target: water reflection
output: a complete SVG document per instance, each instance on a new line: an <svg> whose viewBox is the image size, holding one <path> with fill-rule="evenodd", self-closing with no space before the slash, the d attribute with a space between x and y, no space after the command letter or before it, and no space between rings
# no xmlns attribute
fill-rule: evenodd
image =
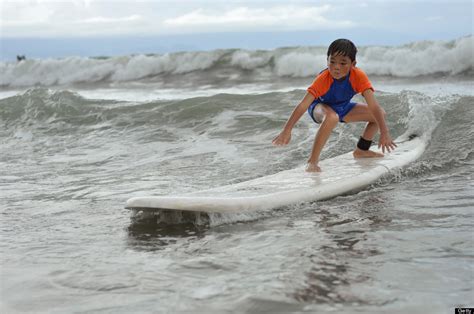
<svg viewBox="0 0 474 314"><path fill-rule="evenodd" d="M137 250L152 251L160 250L171 244L175 244L181 238L198 239L203 238L205 233L209 228L209 219L202 213L168 211L155 211L133 210L131 216L131 223L127 229L128 233L127 245Z"/></svg>
<svg viewBox="0 0 474 314"><path fill-rule="evenodd" d="M315 243L313 254L309 255L310 263L309 269L304 273L304 280L300 287L293 291L290 296L300 302L319 304L347 304L370 305L382 305L394 300L379 300L362 297L358 295L355 287L362 285L368 286L373 279L373 272L362 271L368 267L359 267L360 264L371 264L371 258L383 254L383 250L379 249L372 241L368 241L371 237L371 233L391 223L391 218L387 217L388 207L392 206L390 199L386 199L379 196L367 196L358 201L352 196L328 203L315 203L315 210L312 219L316 220L319 227L327 236L328 242L323 244Z"/></svg>

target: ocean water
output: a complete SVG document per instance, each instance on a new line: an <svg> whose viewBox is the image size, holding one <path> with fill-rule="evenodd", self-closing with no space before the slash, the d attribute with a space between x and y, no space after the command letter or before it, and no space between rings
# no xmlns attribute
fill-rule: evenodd
<svg viewBox="0 0 474 314"><path fill-rule="evenodd" d="M304 164L318 127L305 115L296 126L289 147L275 148L271 143L317 73L325 68L325 47L300 47L261 51L230 50L116 57L31 60L19 63L0 63L0 206L1 312L83 313L215 313L226 312L259 313L315 312L376 313L453 312L455 307L474 306L474 195L474 141L473 36L446 42L418 42L398 47L361 47L357 64L371 77L379 103L385 109L393 138L408 133L422 134L430 144L421 158L402 170L390 174L360 192L311 203L302 203L270 211L210 217L208 222L168 221L124 209L125 201L133 196L179 194L250 180ZM334 131L321 157L328 158L352 150L363 128L363 124L340 124Z"/></svg>

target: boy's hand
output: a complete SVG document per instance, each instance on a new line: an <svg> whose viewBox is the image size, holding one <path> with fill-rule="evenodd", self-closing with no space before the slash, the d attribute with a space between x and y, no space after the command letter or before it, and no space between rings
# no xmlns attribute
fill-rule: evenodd
<svg viewBox="0 0 474 314"><path fill-rule="evenodd" d="M382 151L384 154L386 149L388 153L394 150L397 146L393 141L389 133L382 133L380 136L378 147L378 148L382 148Z"/></svg>
<svg viewBox="0 0 474 314"><path fill-rule="evenodd" d="M282 146L286 145L290 142L291 138L291 132L283 131L272 141L273 145L278 146Z"/></svg>

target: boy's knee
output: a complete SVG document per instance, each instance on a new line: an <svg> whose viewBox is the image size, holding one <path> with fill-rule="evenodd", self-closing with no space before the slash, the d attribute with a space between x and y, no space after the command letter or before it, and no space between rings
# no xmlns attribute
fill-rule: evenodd
<svg viewBox="0 0 474 314"><path fill-rule="evenodd" d="M327 123L335 126L339 122L339 118L338 114L331 110L329 111L328 109L328 113L327 111L325 117L325 122L327 122Z"/></svg>

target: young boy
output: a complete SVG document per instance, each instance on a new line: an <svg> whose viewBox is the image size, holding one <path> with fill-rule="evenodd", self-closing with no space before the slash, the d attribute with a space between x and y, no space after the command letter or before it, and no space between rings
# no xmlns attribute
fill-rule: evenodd
<svg viewBox="0 0 474 314"><path fill-rule="evenodd" d="M282 132L273 140L273 144L279 146L286 145L290 142L292 129L306 110L312 119L320 125L313 146L306 170L310 172L320 172L321 170L318 165L320 154L332 131L338 122L368 122L352 155L356 158L384 157L383 154L369 150L373 138L379 129L380 135L378 147L382 149L383 153L392 151L396 146L391 137L385 121L385 113L376 100L374 94L374 90L366 74L360 69L355 67L357 49L351 41L346 39L338 39L329 46L327 53L328 59L327 68L320 73L308 89L304 98L296 107L286 123ZM358 93L362 94L368 104L350 102L352 97Z"/></svg>

